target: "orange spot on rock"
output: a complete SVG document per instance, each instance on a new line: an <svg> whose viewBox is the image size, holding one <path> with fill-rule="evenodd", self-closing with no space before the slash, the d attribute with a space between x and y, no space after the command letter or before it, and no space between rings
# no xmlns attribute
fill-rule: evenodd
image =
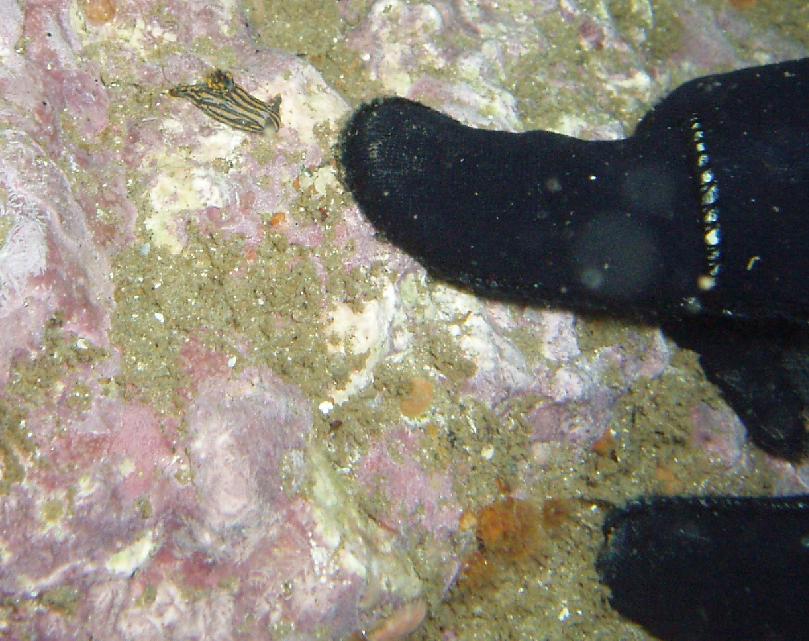
<svg viewBox="0 0 809 641"><path fill-rule="evenodd" d="M485 506L476 514L466 512L461 518L461 530L468 530L474 527L479 548L465 558L461 570L460 587L466 590L482 590L495 587L501 572L518 564L539 562L541 539L540 535L541 513L531 502L511 497L507 497Z"/></svg>
<svg viewBox="0 0 809 641"><path fill-rule="evenodd" d="M283 212L275 212L271 217L269 222L272 227L277 227L281 225L286 222L286 214Z"/></svg>
<svg viewBox="0 0 809 641"><path fill-rule="evenodd" d="M609 429L597 440L593 443L592 448L593 452L604 458L615 458L617 449L617 444L613 434Z"/></svg>
<svg viewBox="0 0 809 641"><path fill-rule="evenodd" d="M434 387L431 381L427 379L416 377L411 380L411 390L400 401L400 407L402 414L410 418L416 418L428 410L432 404L434 395Z"/></svg>
<svg viewBox="0 0 809 641"><path fill-rule="evenodd" d="M576 499L551 498L545 501L540 509L532 502L510 496L506 496L483 507L476 513L465 511L460 518L459 529L466 533L474 527L478 548L464 558L457 587L464 591L486 591L496 587L501 577L508 571L531 574L552 549L547 546L562 527L571 521L576 505Z"/></svg>
<svg viewBox="0 0 809 641"><path fill-rule="evenodd" d="M459 527L461 531L470 531L477 527L477 517L474 512L466 511L462 513L459 522Z"/></svg>
<svg viewBox="0 0 809 641"><path fill-rule="evenodd" d="M79 0L79 5L87 21L94 26L99 26L110 22L116 14L116 6L113 0Z"/></svg>
<svg viewBox="0 0 809 641"><path fill-rule="evenodd" d="M513 560L523 559L538 552L540 513L534 505L526 501L509 497L486 506L478 513L477 539L483 550L494 555Z"/></svg>

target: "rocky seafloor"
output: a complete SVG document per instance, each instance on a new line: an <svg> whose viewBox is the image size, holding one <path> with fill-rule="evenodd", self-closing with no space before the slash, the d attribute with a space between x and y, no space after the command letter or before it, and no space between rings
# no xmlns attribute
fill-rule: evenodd
<svg viewBox="0 0 809 641"><path fill-rule="evenodd" d="M739 420L705 380L692 353L679 350L655 328L489 301L427 278L421 266L376 235L341 184L333 147L352 107L376 95L401 95L426 103L471 125L516 131L539 127L589 139L621 138L660 96L694 76L807 55L809 8L797 1L596 0L259 2L60 0L21 2L0 2L0 636L7 639L206 640L255 639L647 639L646 633L612 613L594 570L604 501L618 503L643 493L782 494L808 490L809 469L780 462L751 447ZM280 94L281 127L258 135L233 129L167 92L176 85L200 83L212 69L228 70L243 89L266 102Z"/></svg>

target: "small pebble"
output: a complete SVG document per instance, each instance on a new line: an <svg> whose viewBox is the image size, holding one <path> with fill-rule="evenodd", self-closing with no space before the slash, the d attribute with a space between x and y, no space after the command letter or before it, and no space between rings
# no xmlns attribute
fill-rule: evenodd
<svg viewBox="0 0 809 641"><path fill-rule="evenodd" d="M116 6L113 0L80 0L79 5L87 21L94 26L100 26L109 22L116 16Z"/></svg>

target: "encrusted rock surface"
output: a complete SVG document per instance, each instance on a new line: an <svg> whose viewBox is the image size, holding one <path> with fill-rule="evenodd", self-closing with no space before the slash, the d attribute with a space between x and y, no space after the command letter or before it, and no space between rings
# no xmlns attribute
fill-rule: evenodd
<svg viewBox="0 0 809 641"><path fill-rule="evenodd" d="M589 138L621 137L657 97L692 76L807 54L780 16L726 2L534 2L355 0L337 3L287 3L275 13L260 2L41 0L0 6L0 630L8 639L297 639L401 639L423 623L422 638L483 638L510 625L505 638L523 639L542 624L549 638L626 638L626 626L607 610L588 564L598 537L572 519L567 535L549 541L536 567L516 569L504 606L479 607L491 584L469 596L453 588L476 541L469 515L506 493L540 504L551 497L624 499L648 491L787 492L809 488L808 469L772 461L746 444L741 424L697 370L693 356L679 351L655 329L485 301L427 278L418 265L376 236L340 184L332 153L341 123L358 100L383 93L415 98L476 126L517 130L540 127ZM228 69L243 88L264 101L281 98L281 130L257 136L232 129L166 93L174 85L200 82L212 68Z"/></svg>

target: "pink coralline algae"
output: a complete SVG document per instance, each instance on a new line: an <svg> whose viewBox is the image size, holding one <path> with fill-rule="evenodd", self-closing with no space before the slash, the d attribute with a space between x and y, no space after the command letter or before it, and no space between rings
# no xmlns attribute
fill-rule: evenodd
<svg viewBox="0 0 809 641"><path fill-rule="evenodd" d="M97 249L81 208L74 198L64 175L35 141L25 132L6 129L0 136L0 187L5 197L0 214L5 230L5 241L0 249L0 319L8 329L0 338L0 383L7 381L11 359L21 351L35 350L39 346L46 321L58 313L64 321L67 329L79 337L100 345L107 343L112 288L107 278L109 267L105 256Z"/></svg>
<svg viewBox="0 0 809 641"><path fill-rule="evenodd" d="M497 499L498 486L524 498L606 494L616 500L657 486L620 453L657 451L658 440L629 451L634 439L654 439L642 411L681 409L674 457L705 455L711 481L695 476L694 487L736 482L751 469L751 454L736 417L716 398L708 399L687 359L654 328L609 326L559 310L530 309L480 299L427 278L421 267L377 236L341 186L332 148L353 102L384 91L416 98L474 125L519 130L529 125L613 137L632 125L628 115L666 91L670 77L717 70L694 46L675 47L666 62L647 57L654 20L637 2L628 25L567 0L526 3L350 1L323 10L342 36L328 43L296 39L311 17L269 12L262 4L172 0L167 3L36 1L0 5L0 637L9 639L204 640L402 639L411 634L460 639L455 626L435 623L475 538L458 521ZM228 70L243 89L265 102L280 94L280 129L259 134L235 130L167 93L174 86L200 83L214 69ZM686 42L702 43L714 26L712 9L688 5ZM809 487L807 469L769 462L779 490ZM801 47L756 30L755 40L769 56L788 57ZM637 388L665 389L665 380L692 386L686 398L641 398ZM589 450L611 429L620 454L611 468ZM728 38L710 36L723 67L747 63ZM431 392L415 411L401 401L418 380ZM729 34L752 29L741 15L720 15ZM616 468L630 480L609 486ZM549 625L565 625L556 604ZM637 413L635 433L624 423ZM266 26L278 42L261 39Z"/></svg>

